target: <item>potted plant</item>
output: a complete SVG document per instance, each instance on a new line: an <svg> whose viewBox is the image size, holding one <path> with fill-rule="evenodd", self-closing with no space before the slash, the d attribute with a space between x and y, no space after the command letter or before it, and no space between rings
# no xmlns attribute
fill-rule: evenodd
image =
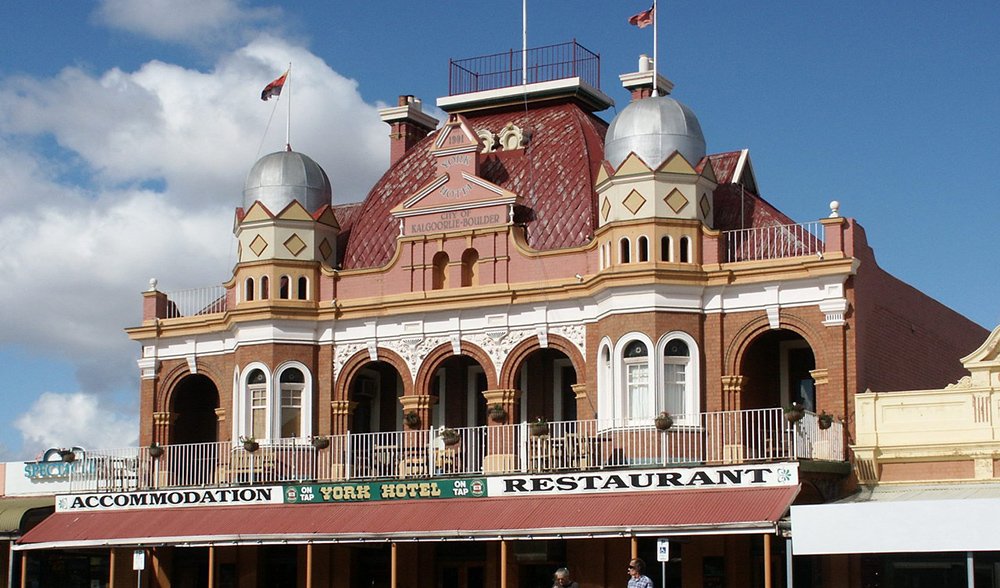
<svg viewBox="0 0 1000 588"><path fill-rule="evenodd" d="M536 420L530 423L529 428L530 435L537 436L547 435L549 432L549 425L544 417L538 416Z"/></svg>
<svg viewBox="0 0 1000 588"><path fill-rule="evenodd" d="M330 446L330 437L312 437L311 442L314 447L319 450L325 449Z"/></svg>
<svg viewBox="0 0 1000 588"><path fill-rule="evenodd" d="M411 410L404 413L403 418L405 424L411 429L416 429L420 427L421 421L420 415L414 410Z"/></svg>
<svg viewBox="0 0 1000 588"><path fill-rule="evenodd" d="M833 416L825 411L822 411L820 415L817 416L818 421L818 425L819 429L824 430L828 429L832 426L833 422Z"/></svg>
<svg viewBox="0 0 1000 588"><path fill-rule="evenodd" d="M259 443L251 436L241 436L240 440L246 452L253 453L259 449Z"/></svg>
<svg viewBox="0 0 1000 588"><path fill-rule="evenodd" d="M63 462L70 463L74 462L76 458L76 455L74 451L70 449L62 449L58 452Z"/></svg>
<svg viewBox="0 0 1000 588"><path fill-rule="evenodd" d="M664 432L668 430L672 427L674 422L671 414L666 411L662 411L654 418L654 424L657 430L661 432Z"/></svg>
<svg viewBox="0 0 1000 588"><path fill-rule="evenodd" d="M451 428L441 428L439 435L444 445L448 446L452 446L457 444L460 442L461 438L458 432Z"/></svg>
<svg viewBox="0 0 1000 588"><path fill-rule="evenodd" d="M490 406L488 410L488 416L490 420L496 423L505 423L507 419L508 415L507 411L502 404L497 403Z"/></svg>
<svg viewBox="0 0 1000 588"><path fill-rule="evenodd" d="M797 402L793 402L790 406L786 407L784 411L785 417L788 422L795 423L801 421L805 413L805 407Z"/></svg>
<svg viewBox="0 0 1000 588"><path fill-rule="evenodd" d="M148 452L151 458L155 459L161 457L164 453L164 447L153 441L148 448Z"/></svg>

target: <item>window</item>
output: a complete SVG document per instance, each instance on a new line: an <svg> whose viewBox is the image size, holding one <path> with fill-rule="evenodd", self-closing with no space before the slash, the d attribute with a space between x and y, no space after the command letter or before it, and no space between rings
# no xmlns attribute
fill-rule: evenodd
<svg viewBox="0 0 1000 588"><path fill-rule="evenodd" d="M301 426L302 422L302 401L304 386L304 377L301 371L295 368L287 368L280 374L280 396L281 400L279 422L280 420L280 438L288 438L302 436Z"/></svg>
<svg viewBox="0 0 1000 588"><path fill-rule="evenodd" d="M681 237L679 247L680 263L689 263L691 260L691 250L690 252L691 245L690 238L686 236Z"/></svg>
<svg viewBox="0 0 1000 588"><path fill-rule="evenodd" d="M290 299L290 280L288 276L283 276L280 278L279 293L279 298L285 300Z"/></svg>
<svg viewBox="0 0 1000 588"><path fill-rule="evenodd" d="M687 412L685 406L688 386L687 373L690 356L687 344L679 339L673 339L667 342L664 351L664 402L663 409L673 414L683 414Z"/></svg>
<svg viewBox="0 0 1000 588"><path fill-rule="evenodd" d="M630 242L628 238L622 238L620 241L620 251L619 262L623 264L630 263Z"/></svg>
<svg viewBox="0 0 1000 588"><path fill-rule="evenodd" d="M262 276L260 279L260 287L261 291L260 300L267 300L269 297L269 280L267 276Z"/></svg>
<svg viewBox="0 0 1000 588"><path fill-rule="evenodd" d="M254 279L251 277L245 280L245 284L244 291L246 301L254 301Z"/></svg>
<svg viewBox="0 0 1000 588"><path fill-rule="evenodd" d="M646 236L642 236L638 238L637 245L637 252L638 262L648 262L648 240Z"/></svg>
<svg viewBox="0 0 1000 588"><path fill-rule="evenodd" d="M671 236L665 236L661 238L661 243L660 260L663 262L671 262Z"/></svg>
<svg viewBox="0 0 1000 588"><path fill-rule="evenodd" d="M627 408L626 416L630 418L645 418L653 415L650 396L650 384L647 346L643 342L635 340L629 343L624 352L624 367Z"/></svg>
<svg viewBox="0 0 1000 588"><path fill-rule="evenodd" d="M260 369L253 369L247 379L247 386L250 408L250 417L249 436L258 439L264 439L268 436L267 425L268 404L267 381L265 373Z"/></svg>
<svg viewBox="0 0 1000 588"><path fill-rule="evenodd" d="M299 300L308 300L308 281L306 277L302 276L298 278L297 292L297 296Z"/></svg>

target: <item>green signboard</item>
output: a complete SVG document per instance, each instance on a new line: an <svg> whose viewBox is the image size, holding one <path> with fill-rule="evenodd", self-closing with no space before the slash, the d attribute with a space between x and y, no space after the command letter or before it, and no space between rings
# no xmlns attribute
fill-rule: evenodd
<svg viewBox="0 0 1000 588"><path fill-rule="evenodd" d="M405 481L388 481L361 483L317 484L286 486L284 490L284 504L306 503L332 503L419 499L454 498L479 498L487 496L487 487L485 479L479 478L466 479L423 480Z"/></svg>

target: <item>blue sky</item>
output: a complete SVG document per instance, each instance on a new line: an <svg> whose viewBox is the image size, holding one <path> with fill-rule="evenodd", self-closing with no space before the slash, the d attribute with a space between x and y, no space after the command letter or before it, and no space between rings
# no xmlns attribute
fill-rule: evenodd
<svg viewBox="0 0 1000 588"><path fill-rule="evenodd" d="M377 108L395 103L398 94L415 94L429 106L447 91L447 61L521 47L521 2L267 2L227 0L41 0L0 5L0 31L8 48L0 54L0 303L0 400L0 460L29 458L50 446L76 444L107 448L135 443L138 379L136 348L121 330L140 321L140 294L153 276L166 291L217 284L227 279L236 255L230 226L246 172L259 155L282 147L282 123L267 124L274 104L259 101L259 90L292 62L292 145L326 167L338 202L359 201L387 166L388 130L378 119ZM994 0L913 3L906 6L850 0L839 2L668 2L660 7L660 68L676 85L674 96L697 112L711 153L749 147L763 196L802 223L826 216L830 199L865 227L881 267L990 329L1000 323L1000 272L995 235L1000 224L1000 192L992 172L1000 156L1000 51L995 50L1000 8ZM575 40L601 55L601 88L623 108L628 99L616 76L635 70L639 53L651 54L652 30L630 27L626 17L649 6L642 1L528 0L530 47Z"/></svg>

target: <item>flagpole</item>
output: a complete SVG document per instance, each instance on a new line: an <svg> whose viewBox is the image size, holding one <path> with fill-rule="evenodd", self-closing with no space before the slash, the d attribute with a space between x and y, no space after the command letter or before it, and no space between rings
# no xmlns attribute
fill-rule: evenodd
<svg viewBox="0 0 1000 588"><path fill-rule="evenodd" d="M658 15L659 11L657 5L657 0L653 0L653 67L652 96L655 97L659 96L658 89L658 42Z"/></svg>
<svg viewBox="0 0 1000 588"><path fill-rule="evenodd" d="M290 139L290 122L291 100L291 86L290 82L291 74L291 63L290 61L287 74L286 83L288 85L286 119L286 150L291 152Z"/></svg>
<svg viewBox="0 0 1000 588"><path fill-rule="evenodd" d="M527 85L527 0L522 0L522 85Z"/></svg>

